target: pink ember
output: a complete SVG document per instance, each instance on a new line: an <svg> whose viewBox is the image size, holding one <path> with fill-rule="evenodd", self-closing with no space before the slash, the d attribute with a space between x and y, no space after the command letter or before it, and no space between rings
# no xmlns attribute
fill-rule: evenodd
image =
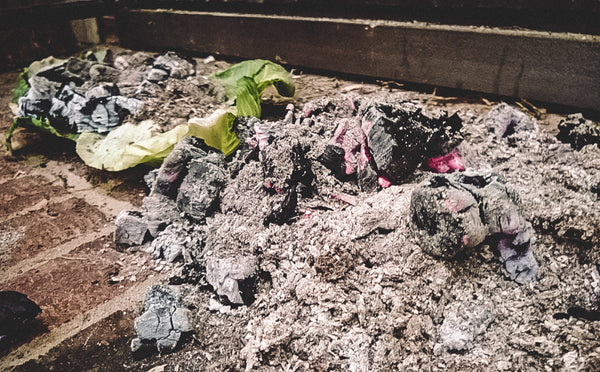
<svg viewBox="0 0 600 372"><path fill-rule="evenodd" d="M451 173L457 171L464 171L465 169L459 150L455 149L448 154L437 157L429 158L426 163L427 167L437 173Z"/></svg>
<svg viewBox="0 0 600 372"><path fill-rule="evenodd" d="M379 176L378 178L378 182L379 184L382 188L386 188L390 187L392 183L391 182L387 177L383 176Z"/></svg>

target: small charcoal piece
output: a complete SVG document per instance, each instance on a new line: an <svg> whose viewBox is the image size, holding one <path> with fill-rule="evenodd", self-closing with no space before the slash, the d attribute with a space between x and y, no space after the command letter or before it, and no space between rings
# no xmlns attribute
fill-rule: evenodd
<svg viewBox="0 0 600 372"><path fill-rule="evenodd" d="M103 84L90 89L85 96L77 92L73 85L66 84L51 97L45 93L39 94L40 89L45 92L48 88L44 78L29 79L33 84L28 93L19 99L19 112L21 116L35 116L41 118L48 118L57 127L67 131L80 133L87 131L92 132L105 133L119 126L127 115L137 112L143 104L139 100L118 95L118 88L112 84Z"/></svg>
<svg viewBox="0 0 600 372"><path fill-rule="evenodd" d="M195 73L195 68L191 63L183 59L173 52L167 52L167 53L156 58L153 64L153 69L150 71L147 79L152 82L156 82L164 80L170 77L180 79L185 78Z"/></svg>
<svg viewBox="0 0 600 372"><path fill-rule="evenodd" d="M41 311L38 305L31 300L24 294L14 291L0 291L0 351L10 345L12 339L16 337L21 337L26 333L26 329Z"/></svg>
<svg viewBox="0 0 600 372"><path fill-rule="evenodd" d="M265 227L272 223L279 225L282 225L289 222L296 215L296 211L298 199L297 192L294 187L287 190L286 195L278 195L279 197L272 201L271 211L265 218L264 223Z"/></svg>
<svg viewBox="0 0 600 372"><path fill-rule="evenodd" d="M437 257L451 259L466 253L472 248L478 246L487 239L496 246L503 266L503 271L506 276L520 284L536 280L538 265L530 248L534 238L534 232L530 223L523 218L517 204L517 197L506 185L502 177L494 173L483 171L479 172L456 173L449 175L437 175L420 184L413 193L411 200L411 212L416 234L422 249L427 253Z"/></svg>
<svg viewBox="0 0 600 372"><path fill-rule="evenodd" d="M145 237L148 232L148 224L146 219L140 211L131 211L123 210L118 215L115 221L116 228L115 231L115 242L119 244L134 245L141 245L144 241Z"/></svg>
<svg viewBox="0 0 600 372"><path fill-rule="evenodd" d="M133 353L140 352L147 348L152 348L156 347L159 353L169 352L175 349L183 333L193 330L190 320L189 310L182 306L180 297L175 290L171 287L159 285L154 285L149 291L146 296L143 307L142 314L135 319L134 325L137 337L132 340L130 347Z"/></svg>
<svg viewBox="0 0 600 372"><path fill-rule="evenodd" d="M595 144L600 147L600 123L594 123L593 121L585 119L582 114L574 114L569 116L565 119L561 120L558 126L559 132L557 135L557 139L564 143L569 143L573 149L580 150L586 145Z"/></svg>
<svg viewBox="0 0 600 372"><path fill-rule="evenodd" d="M494 133L495 137L499 139L509 136L520 131L530 131L535 129L537 125L537 121L533 118L513 107L505 103L501 103L493 107L486 115L483 120L488 128L490 132Z"/></svg>
<svg viewBox="0 0 600 372"><path fill-rule="evenodd" d="M227 257L223 258L209 257L206 263L206 280L213 288L215 292L225 304L241 305L246 304L250 304L254 298L253 290L258 268L256 258L249 256L238 256L236 257Z"/></svg>
<svg viewBox="0 0 600 372"><path fill-rule="evenodd" d="M175 199L177 195L177 192L187 173L188 164L192 159L205 157L207 153L208 148L202 139L194 137L184 137L175 145L173 149L165 159L160 168L156 177L156 181L152 191Z"/></svg>
<svg viewBox="0 0 600 372"><path fill-rule="evenodd" d="M198 222L204 221L204 219L218 209L221 191L224 188L227 177L223 167L223 161L222 156L216 153L212 153L203 157L192 159L189 163L187 169L187 174L180 185L176 200L178 209L187 216Z"/></svg>

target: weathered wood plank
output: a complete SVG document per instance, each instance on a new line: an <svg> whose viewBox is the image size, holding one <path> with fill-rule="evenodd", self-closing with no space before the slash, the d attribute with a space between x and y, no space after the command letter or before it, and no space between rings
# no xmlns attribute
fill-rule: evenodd
<svg viewBox="0 0 600 372"><path fill-rule="evenodd" d="M122 13L118 18L121 40L128 48L173 49L247 58L283 59L288 64L349 73L530 99L597 110L600 108L600 36L479 28L460 26L447 26L385 21L352 20L155 10L132 10Z"/></svg>

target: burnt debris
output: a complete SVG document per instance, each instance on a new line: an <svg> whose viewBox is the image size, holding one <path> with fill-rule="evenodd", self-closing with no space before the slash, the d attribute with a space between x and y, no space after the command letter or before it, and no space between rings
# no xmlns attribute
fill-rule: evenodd
<svg viewBox="0 0 600 372"><path fill-rule="evenodd" d="M193 329L191 325L189 310L182 305L181 297L172 287L156 285L149 290L146 296L141 315L135 319L134 325L137 337L132 340L130 347L134 353L142 353L147 349L157 349L159 353L171 352L176 348L183 333L191 331Z"/></svg>
<svg viewBox="0 0 600 372"><path fill-rule="evenodd" d="M0 291L0 351L9 347L14 339L23 336L29 332L27 329L32 323L41 310L39 306L24 294L14 291Z"/></svg>
<svg viewBox="0 0 600 372"><path fill-rule="evenodd" d="M559 132L557 135L557 139L564 143L569 143L574 150L581 150L584 146L594 144L600 147L600 124L584 118L582 114L574 114L569 116L565 119L561 120L558 126Z"/></svg>
<svg viewBox="0 0 600 372"><path fill-rule="evenodd" d="M486 115L483 119L490 132L494 134L495 138L499 139L507 137L521 131L530 131L535 129L537 125L536 120L518 109L505 103L501 103L493 107Z"/></svg>
<svg viewBox="0 0 600 372"><path fill-rule="evenodd" d="M434 171L443 173L465 170L456 147L463 139L461 132L462 121L457 114L448 117L447 112L431 119L423 113L420 108L408 103L386 104L357 99L349 101L348 105L353 108L351 117L341 119L327 147L318 159L324 165L331 170L336 177L343 181L356 178L364 191L375 190L378 184L383 187L404 182L426 159L435 158L425 163ZM309 111L312 115L320 110L314 109Z"/></svg>
<svg viewBox="0 0 600 372"><path fill-rule="evenodd" d="M411 212L419 244L424 251L432 256L451 259L464 254L486 241L495 246L499 254L499 258L503 265L503 271L506 276L520 284L536 281L538 265L530 248L534 238L534 231L530 223L523 218L517 203L517 197L508 187L500 175L488 172L469 172L435 176L419 185L413 193L411 201Z"/></svg>

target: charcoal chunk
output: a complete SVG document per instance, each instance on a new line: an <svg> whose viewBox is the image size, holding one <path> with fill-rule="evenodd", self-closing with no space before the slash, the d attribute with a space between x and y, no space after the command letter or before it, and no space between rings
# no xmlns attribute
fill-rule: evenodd
<svg viewBox="0 0 600 372"><path fill-rule="evenodd" d="M205 157L207 153L207 147L201 139L194 137L185 137L177 143L163 162L158 172L152 191L175 199L180 186L187 173L187 168L189 163L192 159Z"/></svg>
<svg viewBox="0 0 600 372"><path fill-rule="evenodd" d="M257 262L255 257L249 256L240 256L236 257L208 257L206 265L206 279L223 302L236 305L249 304L253 301L253 283L256 278L257 272Z"/></svg>
<svg viewBox="0 0 600 372"><path fill-rule="evenodd" d="M513 107L505 103L501 103L493 107L486 115L483 119L487 126L490 132L494 133L495 137L499 139L509 136L517 132L534 130L537 124L535 119Z"/></svg>
<svg viewBox="0 0 600 372"><path fill-rule="evenodd" d="M594 123L593 121L585 119L582 114L569 115L566 119L561 120L558 126L559 132L557 135L557 139L564 143L569 143L571 147L577 150L581 150L584 146L592 144L600 145L600 123Z"/></svg>
<svg viewBox="0 0 600 372"><path fill-rule="evenodd" d="M361 114L364 128L368 129L368 141L369 149L379 173L394 183L398 183L407 178L426 158L443 155L451 151L463 140L460 131L463 123L456 113L450 117L445 114L433 119L426 116L418 109L407 108L380 104L371 104L362 110Z"/></svg>
<svg viewBox="0 0 600 372"><path fill-rule="evenodd" d="M186 215L194 220L201 222L208 216L218 209L221 191L224 187L226 179L226 175L222 165L222 159L217 153L213 153L201 158L192 159L188 165L187 174L183 180L179 189L176 200L178 209Z"/></svg>
<svg viewBox="0 0 600 372"><path fill-rule="evenodd" d="M116 228L115 233L115 242L119 244L134 245L139 245L143 243L148 231L148 222L141 212L124 210L120 212L115 221Z"/></svg>
<svg viewBox="0 0 600 372"><path fill-rule="evenodd" d="M538 264L531 250L531 245L534 240L534 232L532 226L522 215L518 206L518 198L506 185L504 179L496 174L483 171L479 173L464 173L434 176L418 186L413 193L411 200L411 212L417 238L421 247L425 252L434 256L449 259L468 253L470 249L478 246L486 240L497 248L503 271L506 276L520 284L533 281L537 278Z"/></svg>
<svg viewBox="0 0 600 372"><path fill-rule="evenodd" d="M178 343L182 334L192 330L192 326L190 320L189 310L182 306L180 297L171 287L156 285L149 290L146 296L143 307L142 314L135 319L134 325L137 337L132 340L131 345L131 349L134 353L148 347L153 348L155 346L159 353L169 352L174 350Z"/></svg>

